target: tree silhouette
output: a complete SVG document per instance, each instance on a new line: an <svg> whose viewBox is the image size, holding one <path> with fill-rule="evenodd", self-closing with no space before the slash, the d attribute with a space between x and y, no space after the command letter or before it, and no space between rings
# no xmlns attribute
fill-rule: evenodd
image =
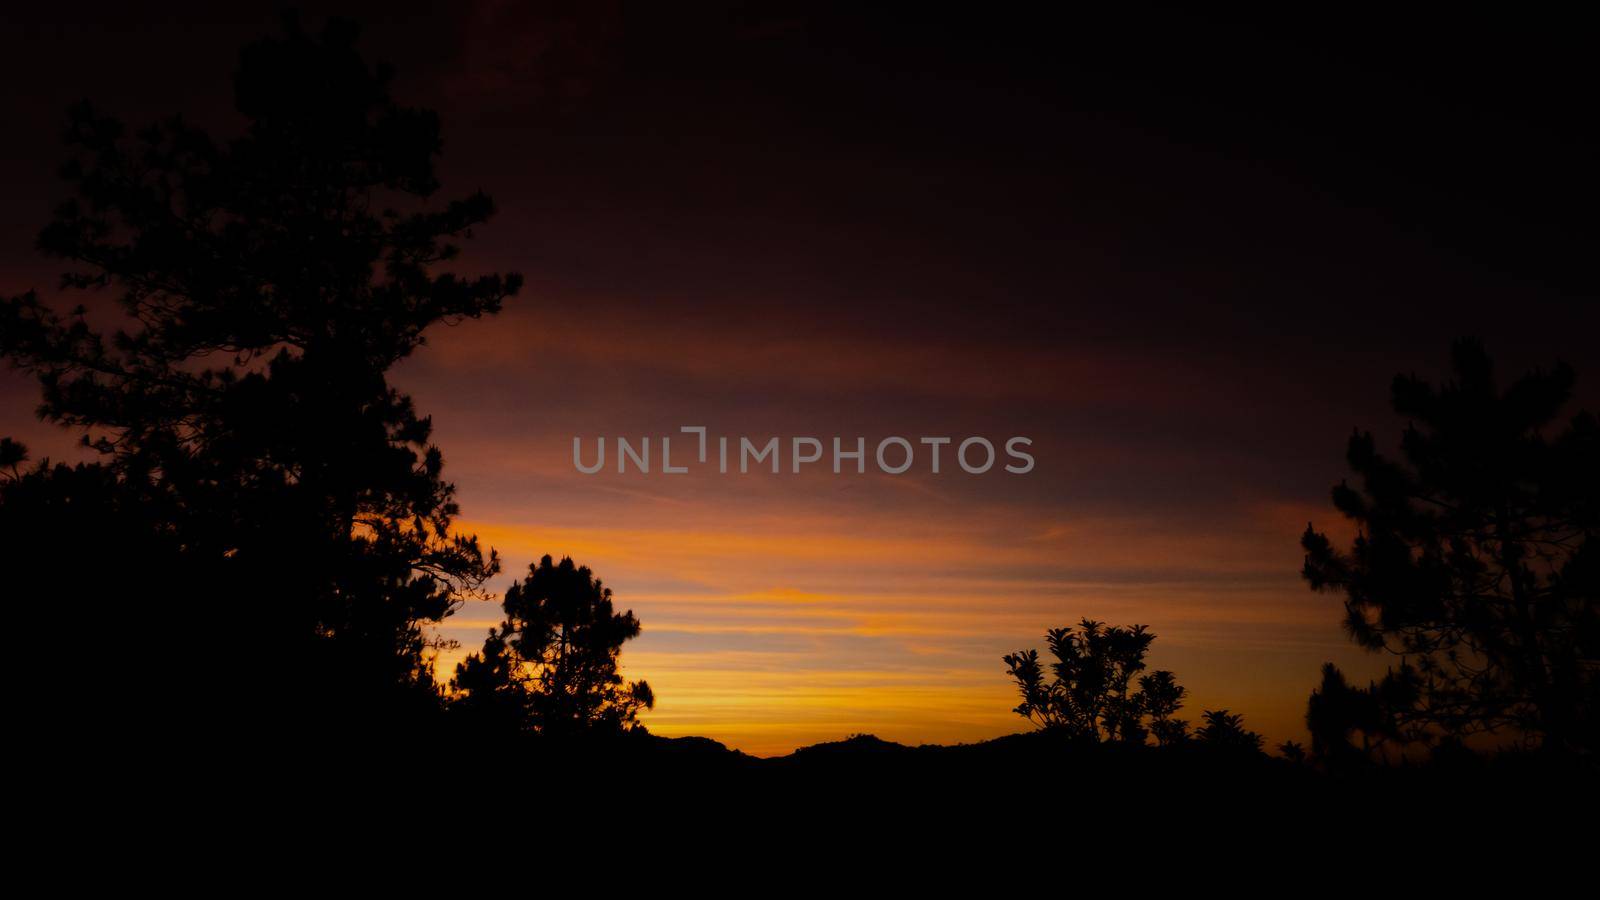
<svg viewBox="0 0 1600 900"><path fill-rule="evenodd" d="M505 622L490 631L482 651L459 663L452 684L455 709L477 722L553 735L616 731L635 723L638 711L653 707L654 697L646 681L625 682L617 670L622 645L640 634L640 624L631 611L615 612L611 592L587 569L564 557L558 565L548 555L530 569L526 580L513 583L504 596Z"/></svg>
<svg viewBox="0 0 1600 900"><path fill-rule="evenodd" d="M1412 738L1443 734L1457 739L1474 732L1509 727L1545 748L1592 752L1597 744L1596 700L1600 693L1600 552L1592 539L1600 519L1600 436L1593 416L1583 411L1563 424L1557 418L1571 396L1575 376L1567 366L1527 374L1502 391L1496 385L1491 362L1480 343L1462 340L1453 347L1454 379L1437 388L1413 376L1398 376L1393 383L1393 408L1411 420L1401 442L1401 460L1380 455L1371 434L1359 432L1350 439L1347 456L1360 484L1334 487L1333 504L1361 529L1348 553L1307 525L1303 575L1313 588L1344 591L1347 631L1364 647L1396 653L1401 660L1375 689L1391 701L1384 704L1396 733Z"/></svg>
<svg viewBox="0 0 1600 900"><path fill-rule="evenodd" d="M481 736L509 736L532 728L529 685L521 663L507 643L508 629L497 627L491 629L482 650L457 664L454 676L449 685L451 714Z"/></svg>
<svg viewBox="0 0 1600 900"><path fill-rule="evenodd" d="M47 459L25 469L26 451L17 442L5 442L0 480L0 555L5 563L7 596L13 599L11 624L18 634L40 636L15 642L13 659L27 674L27 684L14 698L28 734L27 746L52 765L94 761L103 767L108 735L166 734L235 688L207 682L190 669L208 644L174 650L165 644L202 632L199 600L205 597L206 573L185 567L181 537L155 520L161 498L133 488L108 465L54 465ZM165 613L191 626L167 629L153 611L162 602ZM225 681L215 668L203 674Z"/></svg>
<svg viewBox="0 0 1600 900"><path fill-rule="evenodd" d="M1003 656L1010 675L1016 680L1023 700L1014 710L1043 729L1061 731L1078 739L1142 744L1152 730L1162 745L1182 740L1187 725L1171 717L1181 707L1184 689L1177 685L1170 671L1157 671L1139 680L1139 690L1130 690L1135 676L1146 668L1144 659L1155 636L1142 625L1125 628L1084 619L1078 629L1058 628L1047 631L1047 645L1057 660L1049 665L1053 677L1047 679L1037 651L1025 650ZM1148 728L1143 721L1147 716L1152 720Z"/></svg>
<svg viewBox="0 0 1600 900"><path fill-rule="evenodd" d="M1195 740L1203 746L1229 752L1260 753L1264 737L1243 727L1242 717L1225 710L1204 711L1202 718L1203 724L1195 733Z"/></svg>
<svg viewBox="0 0 1600 900"><path fill-rule="evenodd" d="M1177 684L1172 672L1160 670L1140 679L1140 694L1145 712L1150 718L1149 730L1159 745L1166 746L1182 743L1188 736L1188 722L1174 718L1187 692L1185 688Z"/></svg>
<svg viewBox="0 0 1600 900"><path fill-rule="evenodd" d="M0 468L4 468L9 478L15 480L22 477L21 466L28 458L28 452L25 446L10 438L0 438Z"/></svg>
<svg viewBox="0 0 1600 900"><path fill-rule="evenodd" d="M1371 762L1373 753L1394 735L1395 716L1385 708L1383 694L1376 683L1364 689L1350 686L1341 671L1330 662L1323 665L1321 685L1311 694L1307 707L1306 724L1311 736L1311 755L1331 768L1345 768L1353 764ZM1355 743L1359 736L1360 746Z"/></svg>
<svg viewBox="0 0 1600 900"><path fill-rule="evenodd" d="M1303 744L1289 739L1279 744L1277 748L1279 755L1291 762L1298 764L1303 764L1307 762L1309 757Z"/></svg>
<svg viewBox="0 0 1600 900"><path fill-rule="evenodd" d="M240 684L326 706L335 724L400 703L434 703L425 626L444 617L498 567L473 538L451 531L457 510L427 418L387 383L386 371L421 345L430 326L493 313L520 285L517 275L464 277L436 270L457 255L456 241L491 216L492 202L480 193L431 207L440 126L434 113L400 106L389 96L390 71L369 66L356 51L356 27L336 20L315 36L290 19L283 35L247 46L234 79L236 106L248 124L240 136L222 143L176 117L134 133L84 104L72 110L68 139L78 154L63 170L77 190L38 239L42 250L75 264L65 288L113 290L128 324L108 337L91 328L83 307L63 316L31 293L0 303L0 353L40 380L46 419L81 429L102 458L95 471L34 470L35 488L81 489L91 481L100 507L117 506L137 534L171 544L161 605L145 611L176 628L187 682ZM115 537L62 524L63 532L108 542L72 548L79 558L118 553ZM83 606L108 602L85 587Z"/></svg>

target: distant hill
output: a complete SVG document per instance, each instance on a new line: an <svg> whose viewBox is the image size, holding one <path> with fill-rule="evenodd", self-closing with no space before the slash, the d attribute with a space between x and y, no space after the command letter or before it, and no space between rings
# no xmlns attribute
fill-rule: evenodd
<svg viewBox="0 0 1600 900"><path fill-rule="evenodd" d="M780 757L755 758L706 738L630 735L609 746L562 751L636 772L647 789L740 810L782 803L797 808L892 810L902 816L1008 816L1023 808L1094 808L1109 816L1252 810L1255 814L1282 816L1284 823L1316 819L1320 824L1367 819L1377 810L1407 808L1438 810L1458 806L1481 816L1500 802L1510 807L1536 797L1593 796L1600 783L1592 769L1549 768L1540 760L1517 756L1328 774L1310 766L1259 753L1214 750L1195 744L1173 748L1077 743L1046 732L1030 732L971 744L908 746L864 734L809 746Z"/></svg>

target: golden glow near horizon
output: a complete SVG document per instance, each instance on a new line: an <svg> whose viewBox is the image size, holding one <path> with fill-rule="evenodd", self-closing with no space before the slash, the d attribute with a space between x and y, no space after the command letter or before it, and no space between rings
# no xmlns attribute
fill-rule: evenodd
<svg viewBox="0 0 1600 900"><path fill-rule="evenodd" d="M571 556L593 567L644 623L644 634L623 649L627 675L651 681L659 702L644 722L660 735L705 735L762 756L863 731L908 743L975 741L1023 729L1000 656L1021 646L1042 646L1043 629L1085 617L1152 624L1158 634L1153 665L1175 669L1193 693L1190 711L1224 706L1247 713L1254 725L1278 739L1297 736L1304 700L1322 658L1349 659L1351 650L1327 615L1294 581L1294 546L1270 550L1302 510L1261 510L1254 530L1232 539L1212 534L1146 534L1136 543L1162 561L1141 580L1109 574L1074 579L1073 568L1136 563L1128 544L1138 522L1089 522L1028 532L1026 526L964 520L941 525L892 515L704 522L671 506L651 516L648 502L625 507L634 528L530 527L467 521L462 526L499 550L512 577L543 552ZM498 610L484 603L450 618L441 632L462 642L462 649L440 660L445 669L480 642ZM1260 559L1270 553L1279 572L1230 564L1227 560ZM1197 558L1217 561L1207 570L1191 567ZM1216 578L1236 582L1225 592L1213 586Z"/></svg>
<svg viewBox="0 0 1600 900"><path fill-rule="evenodd" d="M1591 270L1568 242L1589 225L1586 146L1552 116L1580 96L1540 66L1499 66L1538 128L1522 128L1509 103L1478 103L1482 78L1458 80L1459 104L1421 102L1450 88L1404 44L1398 69L1342 36L1297 68L1275 40L1262 90L1235 98L1261 34L1226 28L1185 42L1126 28L1131 41L1012 71L1009 17L979 43L931 21L907 54L894 17L753 20L661 13L628 28L611 13L554 16L536 4L485 3L374 19L361 40L367 58L397 60L396 101L441 113L440 203L482 186L499 210L438 272L521 272L526 286L495 316L437 326L388 376L429 417L462 513L457 526L501 553L497 592L546 553L588 565L643 624L621 655L628 677L648 679L658 701L644 722L661 735L703 735L763 756L863 731L907 743L976 741L1025 729L1001 657L1085 618L1152 629L1151 667L1171 669L1190 693L1182 716L1228 707L1273 743L1304 738L1305 702L1327 660L1361 684L1389 659L1359 651L1342 632L1340 598L1307 590L1298 539L1308 522L1341 541L1350 534L1328 500L1352 426L1397 438L1386 395L1393 372L1439 364L1450 336L1486 332L1504 344L1503 372L1592 354ZM22 28L6 61L30 80L14 97L10 230L0 245L0 294L35 290L62 313L83 302L95 328L125 326L115 290L55 293L63 262L36 253L34 234L71 187L48 177L67 150L55 138L66 106L84 96L136 126L179 109L223 140L243 125L230 88L236 42L271 32L247 3L235 17L208 10L203 40L185 16L106 20L66 7ZM748 438L924 436L1031 437L1031 473L793 473L579 474L571 441L677 435L683 425ZM35 458L82 459L75 434L37 420L37 380L0 366L1 435L23 440ZM499 618L498 603L472 601L436 629L461 645L437 660L442 681ZM1186 72L1221 47L1241 60L1168 95L1118 72ZM1498 165L1520 188L1463 192L1462 175ZM1188 94L1207 95L1206 115L1175 114ZM1475 140L1486 115L1505 136Z"/></svg>
<svg viewBox="0 0 1600 900"><path fill-rule="evenodd" d="M1000 656L1023 647L1043 647L1044 631L1086 617L1153 629L1152 668L1170 668L1191 692L1186 715L1226 706L1274 742L1303 738L1304 703L1326 659L1361 677L1375 665L1343 637L1337 599L1314 595L1300 582L1298 536L1309 519L1338 531L1340 523L1320 498L1333 477L1344 424L1330 425L1330 470L1292 498L1257 489L1259 461L1250 445L1190 437L1239 427L1254 413L1229 406L1253 375L1200 359L1152 361L1105 348L1041 348L838 336L775 320L684 326L646 317L647 304L600 304L548 295L538 306L515 306L489 325L446 330L396 377L434 421L464 513L458 527L498 549L505 566L497 591L546 553L587 564L641 620L644 633L622 650L626 675L650 681L658 704L643 720L656 734L706 736L761 756L865 731L908 744L976 741L1026 729ZM571 439L676 434L683 425L707 425L712 435L985 435L999 443L1014 433L1032 436L1039 469L1026 475L832 473L826 464L783 473L581 474L572 466ZM499 617L495 603L473 603L445 622L439 633L462 644L439 660L442 679ZM592 324L567 335L544 326L568 316Z"/></svg>
<svg viewBox="0 0 1600 900"><path fill-rule="evenodd" d="M542 555L569 556L594 570L644 626L622 654L626 675L650 681L658 704L643 720L656 734L706 736L759 756L864 732L909 744L975 741L1027 729L1000 657L1023 647L1043 648L1044 630L1090 618L1117 624L1146 624L1157 634L1150 665L1173 670L1190 692L1185 715L1229 707L1272 742L1303 738L1304 702L1327 659L1361 680L1384 661L1355 649L1340 631L1338 599L1313 594L1300 582L1298 536L1309 519L1338 535L1342 524L1324 500L1348 423L1330 421L1314 442L1329 459L1292 497L1261 485L1270 455L1235 435L1253 428L1259 409L1234 408L1233 399L1278 389L1249 383L1254 375L1199 356L1151 361L1107 348L1028 348L804 334L794 323L675 329L612 306L569 314L594 325L569 338L544 327L561 298L514 306L491 322L442 330L394 379L430 415L463 511L457 527L500 551L505 571L490 587L498 592ZM706 425L713 435L931 435L1031 436L1038 469L1028 474L833 474L822 464L801 473L578 474L571 461L572 437L673 435L681 425ZM441 680L499 618L497 602L473 602L443 623L437 633L461 644L437 660Z"/></svg>

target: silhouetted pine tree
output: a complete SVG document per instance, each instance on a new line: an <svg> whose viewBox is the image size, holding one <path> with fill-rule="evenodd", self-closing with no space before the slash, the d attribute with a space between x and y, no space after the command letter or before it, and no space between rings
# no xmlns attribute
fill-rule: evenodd
<svg viewBox="0 0 1600 900"><path fill-rule="evenodd" d="M532 731L550 736L619 731L635 722L639 711L653 707L654 696L646 681L625 682L617 669L622 645L640 634L640 624L631 611L616 612L610 591L587 569L564 557L557 565L548 554L529 570L527 579L513 583L504 596L505 623L490 631L482 651L459 664L452 682L452 709L470 722L489 729Z"/></svg>
<svg viewBox="0 0 1600 900"><path fill-rule="evenodd" d="M1483 730L1511 729L1548 748L1593 753L1600 733L1600 552L1592 538L1600 527L1600 428L1586 411L1564 422L1558 417L1571 396L1575 376L1567 366L1529 373L1501 391L1482 345L1464 340L1453 348L1454 379L1437 388L1411 375L1393 381L1393 408L1412 421L1403 435L1399 460L1379 454L1372 434L1357 432L1349 442L1348 459L1360 482L1333 488L1334 505L1361 528L1348 553L1336 550L1329 539L1309 526L1301 539L1306 552L1304 576L1313 588L1344 592L1347 630L1363 647L1397 653L1401 662L1373 689L1390 724L1382 726L1320 712L1313 727L1314 746L1332 752L1351 728L1416 738L1439 734L1457 738ZM1334 703L1339 695L1325 682L1322 703Z"/></svg>
<svg viewBox="0 0 1600 900"><path fill-rule="evenodd" d="M392 101L387 68L369 66L357 52L355 26L334 21L314 36L291 20L284 35L247 46L233 82L243 134L222 142L176 117L135 132L85 105L73 109L68 138L79 154L64 170L78 190L38 239L42 250L76 265L62 279L67 288L110 289L127 319L123 330L104 336L80 313L61 315L31 293L0 303L0 353L42 384L44 418L83 430L102 461L76 470L37 468L6 493L0 516L15 537L39 507L55 507L54 534L5 546L57 568L32 588L68 621L125 625L115 635L87 628L89 638L122 642L121 674L147 677L150 694L177 700L206 728L228 709L253 727L272 728L268 706L292 719L319 707L324 728L409 720L403 713L437 706L424 633L497 568L496 559L450 527L457 510L425 417L386 381L386 371L421 345L428 327L496 312L521 283L516 275L465 278L438 270L493 209L481 192L431 207L440 140L437 116ZM127 564L137 601L72 576L74 562ZM159 545L161 554L145 560L125 552L124 543ZM115 535L94 526L108 509L124 527Z"/></svg>
<svg viewBox="0 0 1600 900"><path fill-rule="evenodd" d="M1307 705L1306 724L1311 737L1311 755L1330 768L1343 768L1350 765L1375 761L1375 755L1392 738L1397 738L1395 711L1385 709L1383 694L1376 683L1364 688L1357 688L1350 685L1341 671L1330 662L1322 667L1322 682L1312 693Z"/></svg>

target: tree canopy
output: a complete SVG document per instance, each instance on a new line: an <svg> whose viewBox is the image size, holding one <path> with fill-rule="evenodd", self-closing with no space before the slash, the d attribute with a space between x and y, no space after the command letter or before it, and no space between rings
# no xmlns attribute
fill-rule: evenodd
<svg viewBox="0 0 1600 900"><path fill-rule="evenodd" d="M1331 746L1353 731L1422 740L1491 731L1515 735L1551 750L1594 752L1600 728L1594 712L1600 697L1600 551L1593 538L1600 525L1600 430L1590 412L1562 415L1573 394L1575 375L1566 365L1528 373L1502 388L1482 344L1464 340L1453 347L1453 378L1438 387L1409 374L1395 377L1392 392L1394 410L1409 420L1397 458L1380 453L1372 434L1358 431L1348 442L1347 459L1358 481L1335 486L1333 504L1360 529L1348 551L1308 525L1301 542L1306 552L1303 575L1313 589L1343 592L1346 630L1362 646L1395 654L1396 664L1368 694L1381 708L1353 700L1341 677L1327 674L1314 706L1313 740Z"/></svg>
<svg viewBox="0 0 1600 900"><path fill-rule="evenodd" d="M62 172L76 189L38 239L42 250L71 264L62 287L111 294L122 317L109 333L90 324L114 315L100 304L62 314L33 292L0 302L0 354L40 381L45 419L80 430L100 459L71 471L42 461L7 489L1 514L18 533L43 504L82 521L57 533L79 538L66 549L20 544L63 568L78 558L120 560L164 589L142 612L178 631L165 663L189 670L186 683L296 697L289 707L324 706L335 723L433 695L425 625L439 621L499 567L494 555L451 527L458 510L427 417L387 381L387 369L422 345L429 327L494 313L521 285L518 275L461 276L447 270L460 241L491 216L493 204L482 192L434 204L441 127L435 113L403 106L390 97L390 71L362 60L355 26L335 20L314 35L290 18L283 34L246 46L234 79L236 108L246 122L242 134L221 141L177 116L134 131L86 104L73 108L67 138L75 154ZM120 617L105 592L69 579L65 588L86 620ZM88 524L117 509L126 528L114 536ZM133 558L123 550L128 543L160 545L153 558Z"/></svg>
<svg viewBox="0 0 1600 900"><path fill-rule="evenodd" d="M505 622L490 631L482 650L459 664L452 682L455 710L488 727L558 736L619 730L634 723L640 711L654 706L654 695L645 681L626 682L617 669L622 645L640 634L640 624L631 611L616 612L610 591L587 569L564 557L558 564L547 555L530 568L526 579L513 583L504 596Z"/></svg>

